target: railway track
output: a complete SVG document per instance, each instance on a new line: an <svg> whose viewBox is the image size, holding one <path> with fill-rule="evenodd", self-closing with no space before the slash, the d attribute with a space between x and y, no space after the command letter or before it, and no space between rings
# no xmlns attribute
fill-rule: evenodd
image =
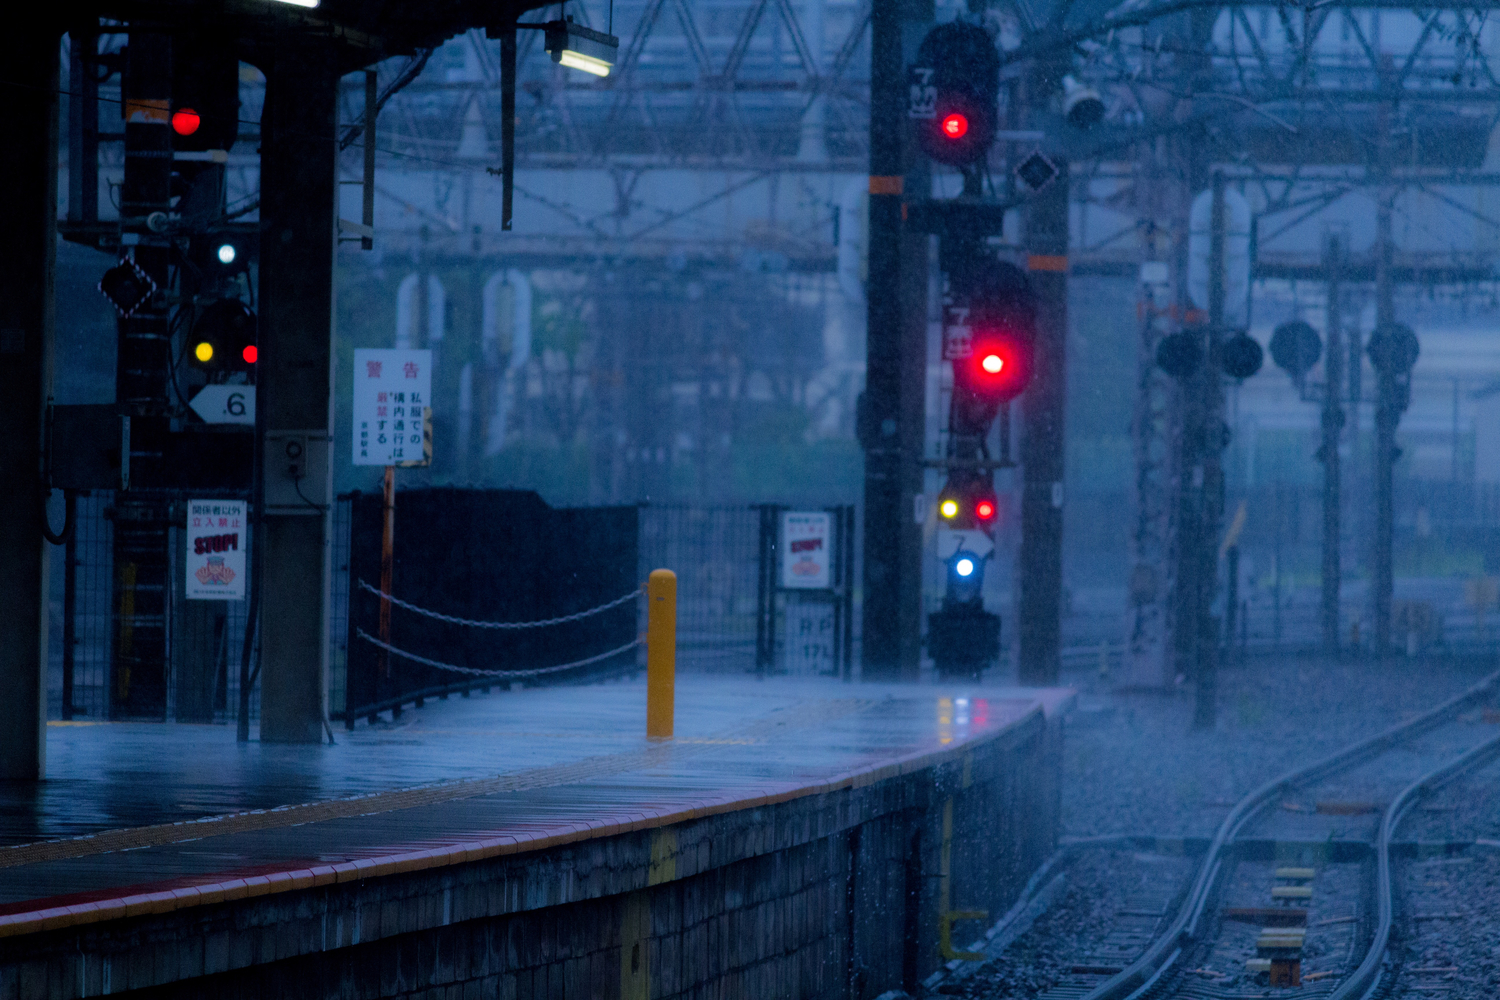
<svg viewBox="0 0 1500 1000"><path fill-rule="evenodd" d="M1500 915L1494 903L1500 899L1500 826L1494 800L1500 789L1500 765L1492 764L1471 770L1462 780L1452 780L1411 809L1400 829L1400 856L1392 858L1392 878L1395 913L1389 966L1377 992L1381 1000L1491 1000L1500 994Z"/></svg>
<svg viewBox="0 0 1500 1000"><path fill-rule="evenodd" d="M1441 705L1316 762L1274 778L1235 803L1208 844L1186 888L1138 910L1154 919L1118 922L1092 951L1117 957L1113 963L1077 961L1073 975L1041 995L1047 1000L1222 1000L1287 995L1314 1000L1382 1000L1407 993L1396 985L1400 965L1390 949L1397 919L1391 843L1404 817L1426 795L1500 756L1500 734L1485 738L1481 729L1461 722L1500 697L1499 671ZM1315 870L1277 859L1282 843L1277 837L1249 836L1253 828L1297 827L1296 842L1316 843L1311 823L1290 810L1319 814L1327 850L1357 851L1363 865L1329 864ZM1299 805L1315 787L1342 787L1364 787L1388 805L1328 810ZM1226 896L1245 897L1246 885L1259 881L1268 906L1223 906ZM1280 988L1267 987L1265 978L1224 972L1233 961L1267 973ZM1317 971L1302 975L1303 946ZM1418 970L1426 977L1449 967L1428 963ZM1409 996L1434 996L1425 983ZM1270 957L1245 962L1246 952Z"/></svg>

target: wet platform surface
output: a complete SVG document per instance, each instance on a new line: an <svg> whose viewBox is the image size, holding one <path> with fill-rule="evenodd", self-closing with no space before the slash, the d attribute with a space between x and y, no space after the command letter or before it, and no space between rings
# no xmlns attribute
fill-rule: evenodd
<svg viewBox="0 0 1500 1000"><path fill-rule="evenodd" d="M336 734L334 747L237 744L226 727L135 724L56 725L48 728L48 782L0 789L0 923L45 910L250 879L319 872L487 844L519 849L561 836L577 839L700 808L737 808L950 747L1063 705L1070 693L1009 688L857 684L779 679L764 681L689 676L678 679L675 741L653 744L644 738L645 681L547 688L433 701L391 723Z"/></svg>

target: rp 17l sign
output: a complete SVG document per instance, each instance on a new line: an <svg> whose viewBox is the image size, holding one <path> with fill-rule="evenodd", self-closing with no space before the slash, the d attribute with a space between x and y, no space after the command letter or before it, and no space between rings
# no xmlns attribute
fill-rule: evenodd
<svg viewBox="0 0 1500 1000"><path fill-rule="evenodd" d="M190 500L188 504L186 532L185 591L187 599L212 600L239 600L245 597L245 580L247 525L245 501L236 500Z"/></svg>
<svg viewBox="0 0 1500 1000"><path fill-rule="evenodd" d="M353 378L353 465L399 466L424 465L430 460L425 432L431 406L431 351L423 349L356 349Z"/></svg>

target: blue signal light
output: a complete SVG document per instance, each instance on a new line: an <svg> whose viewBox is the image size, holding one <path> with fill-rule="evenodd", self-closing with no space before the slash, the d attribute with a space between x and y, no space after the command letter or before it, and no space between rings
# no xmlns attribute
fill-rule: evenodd
<svg viewBox="0 0 1500 1000"><path fill-rule="evenodd" d="M972 575L975 569L975 564L972 559L965 557L959 559L954 566L955 572L961 577L967 578Z"/></svg>

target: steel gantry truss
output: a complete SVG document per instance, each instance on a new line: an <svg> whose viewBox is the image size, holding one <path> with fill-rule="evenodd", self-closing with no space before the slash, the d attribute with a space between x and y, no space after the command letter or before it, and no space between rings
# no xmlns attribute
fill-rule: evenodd
<svg viewBox="0 0 1500 1000"><path fill-rule="evenodd" d="M584 78L552 63L533 32L522 32L518 45L517 163L520 168L694 167L715 170L798 170L798 163L853 172L863 169L867 141L869 0L726 0L714 3L661 0L619 3L607 14L602 3L575 3L566 12L586 25L607 31L610 17L621 42L619 61L607 79ZM478 155L497 155L500 134L499 45L476 30L444 48L435 67L391 101L397 120L383 133L382 148L417 161L458 161ZM357 120L361 96L351 89L344 99L349 120ZM816 123L817 134L803 143L803 122ZM477 124L482 130L482 148L475 147Z"/></svg>
<svg viewBox="0 0 1500 1000"><path fill-rule="evenodd" d="M1143 260L1168 264L1168 285L1157 289L1141 341L1143 403L1136 417L1137 560L1155 583L1140 615L1170 624L1179 506L1169 500L1192 473L1173 446L1171 390L1149 361L1157 339L1183 318L1187 204L1216 168L1251 199L1258 221L1257 276L1320 280L1324 275L1320 231L1332 220L1359 233L1371 230L1370 197L1413 225L1384 268L1390 282L1473 282L1492 274L1492 241L1468 238L1472 228L1497 226L1472 193L1498 180L1486 159L1497 116L1494 31L1485 5L1440 3L1416 8L1388 2L1282 5L1185 1L939 4L935 18L970 17L989 25L1005 58L1003 110L1014 129L991 153L986 191L1023 211L1030 195L1013 178L1016 164L1039 148L1072 164L1072 272L1132 273ZM568 251L627 243L659 256L667 245L744 240L747 228L726 222L720 207L764 188L755 210L777 214L776 178L838 178L847 186L868 169L870 0L742 0L713 4L644 0L607 7L569 4L578 20L622 36L620 61L610 79L584 82L551 64L531 33L522 33L516 127L519 194L545 208L552 239ZM467 171L498 156L498 57L493 44L474 31L438 52L424 74L391 100L380 146L386 165L420 172ZM1036 60L1059 62L1079 86L1097 88L1108 110L1101 124L1085 132L1067 126L1055 96L1039 104L1032 85ZM1373 239L1354 238L1343 273L1345 283L1374 283L1379 253ZM825 190L799 202L805 231L823 231L831 198ZM450 218L407 190L407 211ZM1015 129L1024 114L1047 138L1033 141ZM806 260L815 269L835 266L831 248ZM345 115L357 121L361 96L345 92ZM937 171L935 189L955 191L958 179ZM680 178L703 177L684 205ZM567 187L546 182L562 172L574 177Z"/></svg>

